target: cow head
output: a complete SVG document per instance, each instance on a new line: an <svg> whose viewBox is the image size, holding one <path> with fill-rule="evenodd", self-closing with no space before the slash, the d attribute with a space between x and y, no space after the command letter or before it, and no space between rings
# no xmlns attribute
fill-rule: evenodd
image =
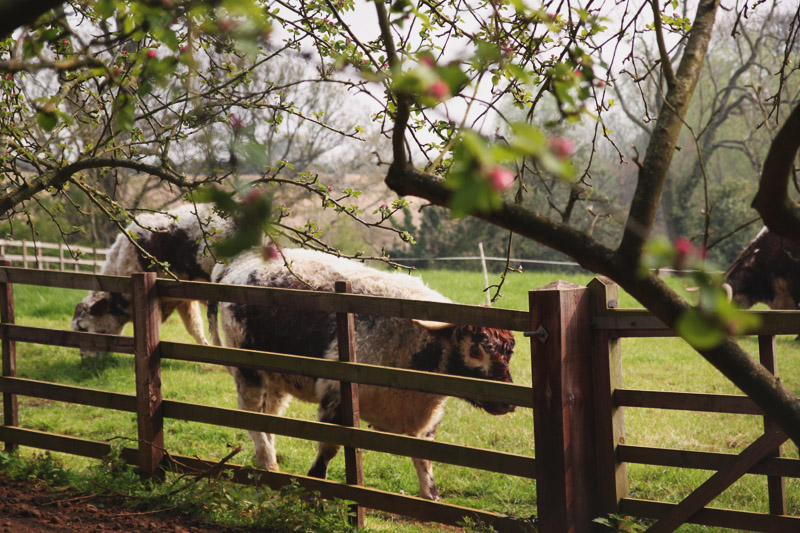
<svg viewBox="0 0 800 533"><path fill-rule="evenodd" d="M124 327L131 317L131 303L123 294L100 291L94 291L76 305L73 318L71 322L71 327L74 331L119 335ZM81 349L81 355L82 359L97 357L101 353L96 351Z"/></svg>
<svg viewBox="0 0 800 533"><path fill-rule="evenodd" d="M423 321L415 321L436 335L448 335L451 349L447 362L446 373L454 375L513 383L509 365L515 345L515 340L511 331L492 328L467 325L463 326ZM515 406L499 402L467 401L493 415L500 415L515 411Z"/></svg>
<svg viewBox="0 0 800 533"><path fill-rule="evenodd" d="M800 247L792 241L781 237L765 228L756 237L739 255L726 273L723 286L730 298L743 308L749 308L758 303L764 303L773 309L796 309L800 299L800 285L798 277L800 270Z"/></svg>

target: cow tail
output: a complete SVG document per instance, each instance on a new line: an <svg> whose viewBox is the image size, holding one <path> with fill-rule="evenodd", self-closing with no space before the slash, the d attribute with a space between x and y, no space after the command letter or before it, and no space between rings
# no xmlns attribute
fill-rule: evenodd
<svg viewBox="0 0 800 533"><path fill-rule="evenodd" d="M222 346L222 344L219 333L218 314L219 302L213 301L208 301L207 317L212 344L216 346Z"/></svg>

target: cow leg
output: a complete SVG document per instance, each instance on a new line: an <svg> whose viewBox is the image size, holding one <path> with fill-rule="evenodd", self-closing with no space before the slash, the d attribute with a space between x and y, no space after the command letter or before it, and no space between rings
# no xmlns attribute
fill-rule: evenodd
<svg viewBox="0 0 800 533"><path fill-rule="evenodd" d="M341 398L338 382L327 380L319 380L317 384L317 389L318 395L322 398L318 410L318 420L322 422L338 424L342 424ZM328 466L331 460L335 457L339 450L340 446L332 443L318 442L318 455L308 472L308 476L326 479Z"/></svg>
<svg viewBox="0 0 800 533"><path fill-rule="evenodd" d="M204 324L200 308L200 304L196 301L182 301L177 307L178 313L186 329L196 342L203 345L209 344L205 336L204 328Z"/></svg>
<svg viewBox="0 0 800 533"><path fill-rule="evenodd" d="M412 458L412 461L416 470L419 482L420 492L420 497L436 501L441 501L440 495L433 476L432 461L426 459ZM435 416L428 428L419 434L418 437L434 441L441 417L441 410L439 415Z"/></svg>
<svg viewBox="0 0 800 533"><path fill-rule="evenodd" d="M285 410L292 396L282 392L271 389L263 373L253 370L234 368L230 370L236 382L238 403L240 409L274 415L281 415ZM276 452L274 444L274 435L256 431L248 430L248 434L254 444L256 459L259 465L270 470L278 471L278 466Z"/></svg>

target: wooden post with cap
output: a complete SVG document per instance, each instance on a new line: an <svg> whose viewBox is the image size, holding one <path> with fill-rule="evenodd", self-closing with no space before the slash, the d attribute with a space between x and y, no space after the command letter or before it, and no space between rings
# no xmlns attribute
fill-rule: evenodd
<svg viewBox="0 0 800 533"><path fill-rule="evenodd" d="M13 289L13 284L3 281L0 285L0 321L4 324L13 324L15 319ZM8 377L16 377L17 373L15 341L9 340L6 327L2 339L2 375ZM3 392L3 413L5 426L19 426L17 395ZM4 447L7 452L11 452L17 449L19 445L7 442ZM0 259L0 266L6 267L11 265L11 261L6 259Z"/></svg>
<svg viewBox="0 0 800 533"><path fill-rule="evenodd" d="M345 362L356 362L356 355L354 317L352 313L337 313L336 319L339 360ZM343 425L356 428L360 427L360 414L358 390L358 383L340 381L340 401ZM345 446L344 448L346 484L363 486L362 449ZM361 528L364 526L364 508L355 504L350 506L350 517L351 525ZM352 293L350 281L336 281L335 286L336 293Z"/></svg>
<svg viewBox="0 0 800 533"><path fill-rule="evenodd" d="M600 526L591 521L598 516L594 416L594 399L592 373L591 309L589 293L585 287L562 281L557 281L529 292L531 329L540 333L531 337L532 387L534 399L534 430L539 530L568 533L580 533L598 530Z"/></svg>
<svg viewBox="0 0 800 533"><path fill-rule="evenodd" d="M139 463L143 477L159 477L164 474L159 468L164 452L162 395L161 389L159 341L160 313L156 291L156 272L144 272L131 274L135 356L135 367L138 437Z"/></svg>

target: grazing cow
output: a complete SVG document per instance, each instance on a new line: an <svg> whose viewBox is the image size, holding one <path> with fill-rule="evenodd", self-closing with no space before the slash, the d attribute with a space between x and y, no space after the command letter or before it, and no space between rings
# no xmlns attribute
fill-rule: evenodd
<svg viewBox="0 0 800 533"><path fill-rule="evenodd" d="M515 343L512 332L484 327L464 326L379 316L355 315L357 359L363 363L511 382L509 363ZM420 279L405 274L383 272L356 262L309 250L283 249L283 258L267 262L253 253L242 254L227 265L217 265L212 274L212 282L333 292L335 280L351 281L353 293L406 299L445 302L450 301L426 286ZM227 346L332 359L337 359L335 315L329 312L227 303L217 304L210 302L208 312L212 341L219 345L218 316ZM284 411L292 397L319 404L318 419L323 422L341 423L339 381L230 367L237 389L240 409L279 415ZM378 430L433 439L442 416L445 396L362 384L359 390L360 417ZM278 468L273 435L250 431L258 463L272 471ZM414 458L413 462L418 475L421 497L440 500L433 476L431 461ZM339 445L320 442L318 455L309 472L311 476L325 478L329 463L338 451ZM513 411L515 406L493 402L470 402L492 414L499 415Z"/></svg>
<svg viewBox="0 0 800 533"><path fill-rule="evenodd" d="M723 286L730 297L743 308L747 309L758 303L764 303L774 310L796 310L800 301L800 245L792 240L781 237L765 227L738 256L725 275Z"/></svg>
<svg viewBox="0 0 800 533"><path fill-rule="evenodd" d="M166 212L140 215L126 228L126 232L134 237L139 246L161 262L169 263L169 268L179 279L208 281L216 260L207 248L207 244L230 231L230 224L216 215L209 204L199 204L196 211L193 205L187 204ZM93 291L76 305L71 325L73 330L94 333L119 334L127 322L131 321L131 304L130 295L103 291ZM110 248L101 274L127 276L135 272L153 271L149 258L143 256L124 234L120 234ZM204 323L197 301L160 299L161 320L166 320L173 311L177 310L187 330L199 344L208 344L204 332ZM81 358L97 357L98 352L81 350Z"/></svg>

